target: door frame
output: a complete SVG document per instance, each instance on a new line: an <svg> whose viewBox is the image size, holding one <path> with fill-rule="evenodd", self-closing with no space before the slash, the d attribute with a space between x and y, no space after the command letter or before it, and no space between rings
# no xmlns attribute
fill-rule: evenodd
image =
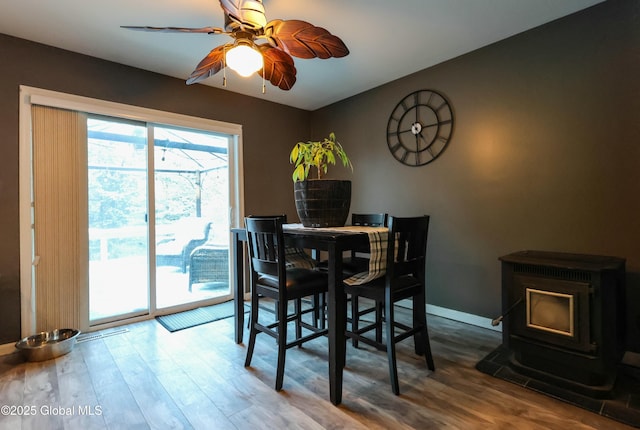
<svg viewBox="0 0 640 430"><path fill-rule="evenodd" d="M229 167L230 227L239 227L244 216L243 150L241 125L140 107L21 85L20 89L19 112L20 133L19 140L19 201L20 233L20 270L21 332L23 337L33 334L36 326L34 270L34 254L32 234L32 161L31 122L31 105L35 104L151 123L156 124L164 124L200 130L218 132L233 136L232 145L229 149ZM88 331L122 324L122 322L89 327L88 307L81 330ZM151 314L126 320L130 322L152 318L155 314Z"/></svg>

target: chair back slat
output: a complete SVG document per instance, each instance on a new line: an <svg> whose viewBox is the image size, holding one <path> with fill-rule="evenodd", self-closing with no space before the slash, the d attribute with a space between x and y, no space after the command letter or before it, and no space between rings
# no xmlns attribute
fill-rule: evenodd
<svg viewBox="0 0 640 430"><path fill-rule="evenodd" d="M362 214L352 213L351 224L355 226L369 226L376 227L388 225L387 224L388 215L386 213L372 214Z"/></svg>
<svg viewBox="0 0 640 430"><path fill-rule="evenodd" d="M351 219L351 224L354 226L362 226L377 227L386 226L388 217L387 213L369 213L365 214L359 213L353 213ZM363 258L370 258L370 251L367 246L354 249L351 252L352 258L358 257Z"/></svg>
<svg viewBox="0 0 640 430"><path fill-rule="evenodd" d="M391 279L406 275L412 275L424 280L425 272L426 250L429 221L429 216L425 216L404 218L390 216L388 221L389 229L389 235L387 261L387 278Z"/></svg>
<svg viewBox="0 0 640 430"><path fill-rule="evenodd" d="M248 217L245 221L247 232L247 236L250 253L250 260L252 269L255 273L275 276L284 279L285 265L284 237L282 228L285 218L281 216L276 216L272 217Z"/></svg>

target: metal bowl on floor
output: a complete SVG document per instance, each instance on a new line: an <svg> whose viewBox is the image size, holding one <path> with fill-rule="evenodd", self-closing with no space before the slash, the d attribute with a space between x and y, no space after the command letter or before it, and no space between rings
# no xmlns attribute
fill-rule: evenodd
<svg viewBox="0 0 640 430"><path fill-rule="evenodd" d="M43 361L55 358L69 353L75 345L77 337L81 331L74 329L56 329L49 332L42 332L22 339L15 344L15 348L19 349L27 361Z"/></svg>

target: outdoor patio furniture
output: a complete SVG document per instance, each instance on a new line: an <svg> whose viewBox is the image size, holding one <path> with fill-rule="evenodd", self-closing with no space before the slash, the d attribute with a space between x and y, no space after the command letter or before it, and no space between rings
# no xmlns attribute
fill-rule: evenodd
<svg viewBox="0 0 640 430"><path fill-rule="evenodd" d="M180 268L183 274L186 270L189 264L189 258L192 252L195 248L204 244L208 241L211 228L211 221L201 218L183 218L172 225L170 229L174 236L160 241L156 247L156 266L176 266Z"/></svg>
<svg viewBox="0 0 640 430"><path fill-rule="evenodd" d="M194 249L190 255L189 262L189 292L191 292L193 284L200 283L223 283L229 286L229 252L228 248L212 245L205 244Z"/></svg>

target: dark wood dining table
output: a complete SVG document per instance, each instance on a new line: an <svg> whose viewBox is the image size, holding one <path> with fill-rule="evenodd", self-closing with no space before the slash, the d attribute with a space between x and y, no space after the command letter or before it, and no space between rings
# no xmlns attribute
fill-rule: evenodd
<svg viewBox="0 0 640 430"><path fill-rule="evenodd" d="M369 238L367 232L347 231L339 231L327 229L305 229L291 228L285 225L284 232L287 242L298 247L327 252L329 286L328 287L327 309L329 368L330 400L335 405L341 404L342 398L343 369L345 364L346 344L345 334L347 315L346 297L342 283L342 258L343 252L368 246ZM231 246L233 268L235 275L233 280L234 296L235 341L240 344L243 339L244 313L244 297L245 253L246 231L242 228L233 228Z"/></svg>

